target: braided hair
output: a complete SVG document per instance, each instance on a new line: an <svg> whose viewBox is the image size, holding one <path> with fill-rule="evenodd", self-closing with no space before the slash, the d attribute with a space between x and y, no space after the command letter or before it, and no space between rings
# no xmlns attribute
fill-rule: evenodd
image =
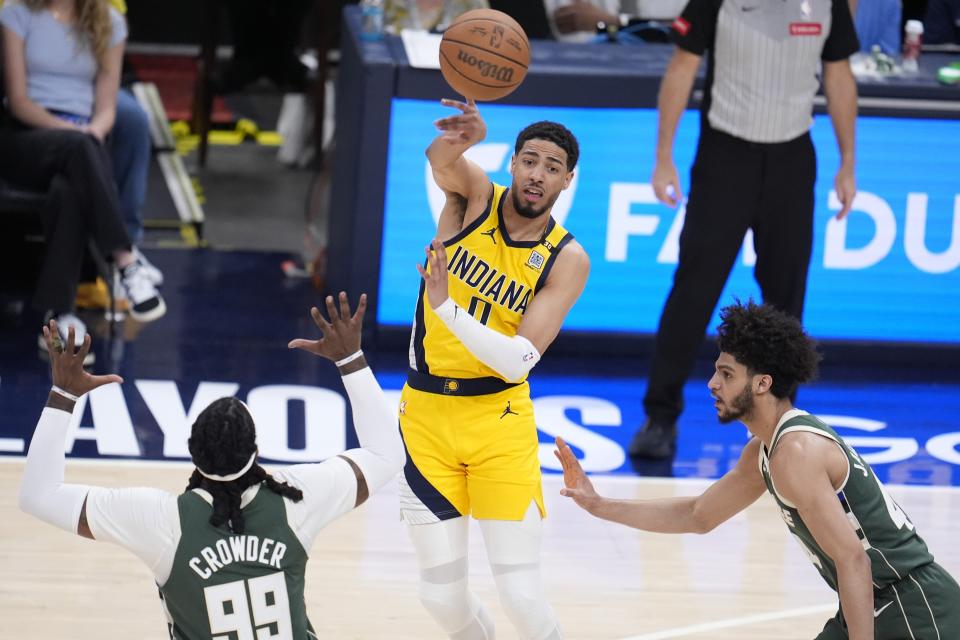
<svg viewBox="0 0 960 640"><path fill-rule="evenodd" d="M207 491L213 497L213 512L209 521L215 528L227 523L232 533L244 533L244 519L241 508L241 497L244 490L251 486L262 483L273 492L297 502L303 499L302 491L284 482L278 482L258 464L254 463L241 477L225 482L211 479L201 475L199 468L208 474L227 475L240 471L257 449L255 426L252 417L244 404L236 398L226 397L215 401L202 411L193 425L188 445L195 468L186 487L188 491L197 488Z"/></svg>

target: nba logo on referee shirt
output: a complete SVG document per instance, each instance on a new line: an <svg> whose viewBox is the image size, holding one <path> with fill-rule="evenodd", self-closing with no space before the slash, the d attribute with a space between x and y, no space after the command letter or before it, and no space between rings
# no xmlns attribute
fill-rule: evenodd
<svg viewBox="0 0 960 640"><path fill-rule="evenodd" d="M541 270L545 262L544 256L535 250L531 252L526 265L537 270Z"/></svg>

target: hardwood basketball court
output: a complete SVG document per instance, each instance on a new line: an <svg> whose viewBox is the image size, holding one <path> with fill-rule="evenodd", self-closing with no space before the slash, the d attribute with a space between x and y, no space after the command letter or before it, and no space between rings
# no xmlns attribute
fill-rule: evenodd
<svg viewBox="0 0 960 640"><path fill-rule="evenodd" d="M567 638L625 640L684 638L719 640L810 640L836 609L836 600L787 531L768 495L745 512L706 536L648 534L595 519L558 494L561 478L552 474L544 477L548 514L543 551L543 571L549 595ZM18 511L16 495L23 466L22 459L0 458L0 527L6 555L0 569L0 637L44 639L69 638L129 639L167 637L159 601L149 570L122 548L69 535ZM396 488L391 485L362 507L329 526L317 539L308 567L306 595L308 610L319 637L417 639L443 637L417 600L417 565L402 522L398 519ZM914 522L939 562L955 575L960 574L960 552L956 544L956 523L960 518L960 488L892 486L891 492ZM155 486L179 493L184 487L191 467L184 463L125 461L69 461L66 481L111 486ZM617 497L653 497L700 492L709 481L605 476L594 478L600 492ZM499 639L517 637L500 608L477 526L471 532L471 584L496 619Z"/></svg>

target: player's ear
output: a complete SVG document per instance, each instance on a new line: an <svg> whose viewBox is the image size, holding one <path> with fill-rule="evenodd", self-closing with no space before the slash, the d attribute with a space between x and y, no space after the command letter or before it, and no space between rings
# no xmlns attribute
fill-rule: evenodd
<svg viewBox="0 0 960 640"><path fill-rule="evenodd" d="M562 189L565 190L568 188L572 181L575 173L572 169L571 171L568 171L565 177Z"/></svg>
<svg viewBox="0 0 960 640"><path fill-rule="evenodd" d="M755 382L755 393L764 393L770 391L772 384L772 377L766 373L762 375L758 376Z"/></svg>
<svg viewBox="0 0 960 640"><path fill-rule="evenodd" d="M512 176L514 173L516 158L516 153L515 153L511 155L509 166L510 175L511 174Z"/></svg>

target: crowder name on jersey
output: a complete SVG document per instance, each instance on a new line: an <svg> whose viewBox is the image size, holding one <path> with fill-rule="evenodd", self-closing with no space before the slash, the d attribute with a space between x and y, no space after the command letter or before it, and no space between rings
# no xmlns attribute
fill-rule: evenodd
<svg viewBox="0 0 960 640"><path fill-rule="evenodd" d="M275 541L269 538L261 538L251 535L237 535L217 541L212 547L208 546L202 549L199 554L202 558L194 556L188 561L189 567L204 580L208 579L216 572L225 566L235 562L256 562L282 570L280 563L286 552L287 547L284 543Z"/></svg>

